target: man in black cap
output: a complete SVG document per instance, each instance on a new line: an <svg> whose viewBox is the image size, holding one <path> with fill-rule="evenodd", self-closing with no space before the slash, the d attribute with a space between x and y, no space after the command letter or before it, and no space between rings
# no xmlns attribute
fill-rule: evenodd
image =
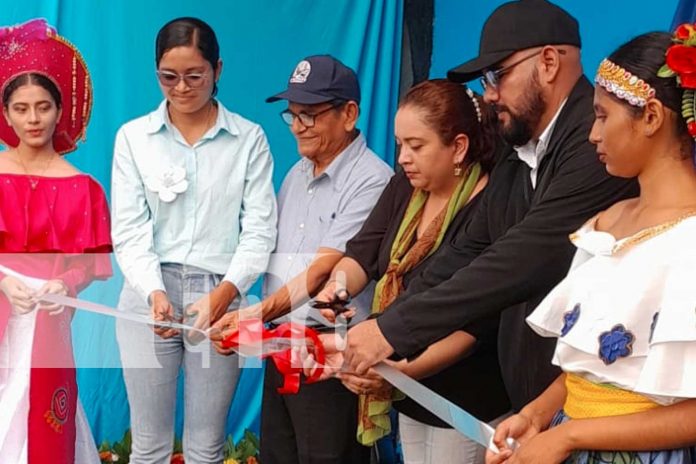
<svg viewBox="0 0 696 464"><path fill-rule="evenodd" d="M580 39L577 21L560 7L543 0L522 0L501 5L487 20L482 31L479 56L450 71L447 78L460 82L482 77L485 100L494 106L498 114L501 134L507 143L491 176L479 209L466 230L450 243L443 245L420 279L411 283L407 292L377 319L363 322L349 331L346 359L354 370L361 372L394 353L403 357L413 356L428 345L458 329L469 329L475 335L472 323L490 314L502 312L499 333L499 352L501 367L513 408L518 410L544 390L560 372L550 364L555 340L538 337L526 326L525 319L545 295L567 272L574 251L567 236L593 215L619 200L637 195L636 182L609 177L588 138L593 121L593 87L583 75L580 60ZM474 378L461 381L475 382Z"/></svg>
<svg viewBox="0 0 696 464"><path fill-rule="evenodd" d="M297 140L298 151L302 157L291 169L284 180L278 196L279 210L277 245L264 279L264 300L258 305L228 314L214 326L224 331L236 326L238 317L260 317L274 323L293 321L311 325L312 321L307 319L307 298L319 290L345 251L346 242L358 232L394 172L369 149L356 124L359 113L360 89L356 73L328 54L308 57L299 62L291 76L286 90L267 99L268 103L286 99L289 105L280 114ZM272 362L267 362L262 407L260 460L265 464L362 464L370 461L370 449L359 444L355 437L357 426L358 397L347 389L336 379L313 384L303 384L298 393L285 395L276 391L284 384L284 377ZM358 318L368 315L372 291L355 299L359 311ZM222 337L218 334L216 347L221 353L228 354L219 344Z"/></svg>

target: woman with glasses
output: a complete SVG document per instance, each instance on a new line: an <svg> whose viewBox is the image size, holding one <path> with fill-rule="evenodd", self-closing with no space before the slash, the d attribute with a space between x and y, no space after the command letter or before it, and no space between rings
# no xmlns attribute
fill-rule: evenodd
<svg viewBox="0 0 696 464"><path fill-rule="evenodd" d="M267 140L261 127L226 109L215 97L222 68L217 39L209 25L196 18L177 18L163 26L156 37L156 74L165 100L153 112L123 125L116 136L113 167L113 237L116 256L126 279L118 304L121 310L150 314L155 321L176 321L204 330L239 302L260 273L264 272L276 238L276 206L272 183L272 162ZM238 356L219 356L199 332L174 330L163 326L148 327L120 321L117 330L131 414L133 442L131 462L169 462L172 447L178 371L183 368L184 428L183 444L186 463L215 463L222 461L225 423L239 373Z"/></svg>
<svg viewBox="0 0 696 464"><path fill-rule="evenodd" d="M374 315L389 310L389 305L426 269L431 257L441 245L465 228L481 200L483 191L494 163L496 119L491 109L477 96L464 86L443 79L422 82L410 89L400 104L395 120L395 133L399 148L398 162L404 170L392 178L359 233L347 243L345 256L333 269L330 280L317 297L321 301L349 300L351 295L357 295L373 280L377 282L371 308ZM496 344L498 318L494 317L482 322L470 332L458 331L430 347L418 357L395 364L403 372L486 421L492 421L509 411L509 404L498 366ZM399 411L399 433L406 463L452 463L481 464L484 458L484 447L470 441L409 398L404 398L376 373L364 376L336 373L346 388L360 396L357 437L362 444L370 445L390 432L389 412L392 406ZM325 316L332 317L331 311L324 311Z"/></svg>

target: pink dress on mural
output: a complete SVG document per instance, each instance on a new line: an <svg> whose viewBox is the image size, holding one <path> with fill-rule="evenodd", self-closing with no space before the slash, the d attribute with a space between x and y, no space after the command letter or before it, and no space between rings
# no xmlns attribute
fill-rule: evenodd
<svg viewBox="0 0 696 464"><path fill-rule="evenodd" d="M70 327L73 311L68 308L56 314L41 309L22 314L14 311L4 293L0 292L0 405L0 462L67 464L93 462L96 451L89 429L77 399L77 388ZM0 279L15 272L40 280L60 279L68 286L70 296L74 296L96 279L104 279L111 275L110 255L111 247L108 206L103 189L95 180L84 174L61 178L0 174Z"/></svg>

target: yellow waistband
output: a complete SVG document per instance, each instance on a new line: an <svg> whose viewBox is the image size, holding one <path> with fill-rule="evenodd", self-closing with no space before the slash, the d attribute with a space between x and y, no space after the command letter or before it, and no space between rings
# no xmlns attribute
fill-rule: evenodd
<svg viewBox="0 0 696 464"><path fill-rule="evenodd" d="M564 407L565 413L572 419L592 418L623 415L645 411L660 406L650 399L640 394L609 385L593 383L575 374L566 374L566 383L567 395Z"/></svg>

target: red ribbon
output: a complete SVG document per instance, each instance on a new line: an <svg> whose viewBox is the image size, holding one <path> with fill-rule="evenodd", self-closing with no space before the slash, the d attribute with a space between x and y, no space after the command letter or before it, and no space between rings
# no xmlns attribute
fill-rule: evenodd
<svg viewBox="0 0 696 464"><path fill-rule="evenodd" d="M290 322L284 323L273 329L266 329L261 319L247 319L239 322L238 330L225 337L221 343L224 348L235 348L246 345L255 346L260 346L264 340L282 338L294 340L304 339L306 347L321 367L325 362L325 351L316 331L302 325ZM300 376L303 372L303 367L299 365L293 366L291 348L283 351L262 355L262 358L270 357L278 370L283 376L284 384L276 390L281 394L294 394L299 391L300 383ZM306 378L306 383L316 382L322 374L323 368L317 367L312 374Z"/></svg>

